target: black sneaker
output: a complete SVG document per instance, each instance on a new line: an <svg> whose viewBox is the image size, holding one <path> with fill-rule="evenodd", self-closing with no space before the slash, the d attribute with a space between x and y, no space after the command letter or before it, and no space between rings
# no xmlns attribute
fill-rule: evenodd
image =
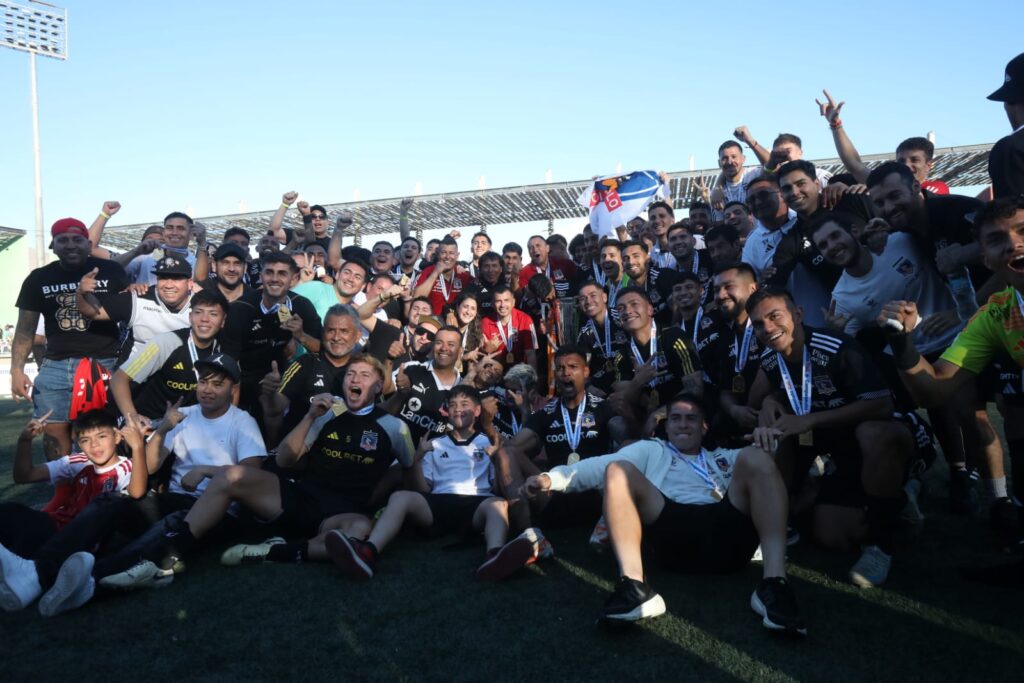
<svg viewBox="0 0 1024 683"><path fill-rule="evenodd" d="M976 510L977 504L976 495L974 489L974 483L968 470L960 468L950 468L949 497L951 511L955 514L962 515L970 515Z"/></svg>
<svg viewBox="0 0 1024 683"><path fill-rule="evenodd" d="M807 631L799 610L795 597L789 584L783 577L763 578L751 596L750 604L752 609L759 615L763 617L762 624L768 629L802 636L806 635Z"/></svg>
<svg viewBox="0 0 1024 683"><path fill-rule="evenodd" d="M618 621L636 621L659 616L666 611L665 603L659 594L655 592L645 583L626 577L621 577L605 605L602 615L603 620Z"/></svg>
<svg viewBox="0 0 1024 683"><path fill-rule="evenodd" d="M326 549L333 562L337 565L350 577L356 579L371 579L374 575L377 562L377 551L370 543L349 537L337 530L332 530L326 535L325 540Z"/></svg>

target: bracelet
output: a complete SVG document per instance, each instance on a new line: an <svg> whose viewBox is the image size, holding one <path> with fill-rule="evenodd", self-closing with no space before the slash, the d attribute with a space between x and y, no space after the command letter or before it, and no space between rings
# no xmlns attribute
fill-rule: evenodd
<svg viewBox="0 0 1024 683"><path fill-rule="evenodd" d="M834 122L829 122L830 129L835 130L842 128L843 124L841 119L837 118Z"/></svg>
<svg viewBox="0 0 1024 683"><path fill-rule="evenodd" d="M290 208L290 205L283 202L282 202L280 206L281 208L285 208L286 209Z"/></svg>
<svg viewBox="0 0 1024 683"><path fill-rule="evenodd" d="M103 218L108 220L112 217L104 211L101 211L100 214Z"/></svg>

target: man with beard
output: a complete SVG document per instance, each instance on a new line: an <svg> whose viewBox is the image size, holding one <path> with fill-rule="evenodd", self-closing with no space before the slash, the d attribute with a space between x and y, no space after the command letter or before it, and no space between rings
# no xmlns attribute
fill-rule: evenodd
<svg viewBox="0 0 1024 683"><path fill-rule="evenodd" d="M96 285L95 273L91 272L83 277L76 292L76 303L82 315L91 321L109 321L126 324L131 334L132 345L121 353L127 354L137 352L149 341L159 334L187 328L189 324L189 316L192 280L192 270L187 262L174 256L166 256L155 265L156 285L141 295L131 291L104 294L96 296L94 292Z"/></svg>
<svg viewBox="0 0 1024 683"><path fill-rule="evenodd" d="M317 281L311 281L295 286L291 291L309 300L321 319L332 306L339 304L359 304L363 300L358 297L362 291L370 275L370 267L366 262L358 259L349 259L344 262L335 274L334 284L329 284Z"/></svg>
<svg viewBox="0 0 1024 683"><path fill-rule="evenodd" d="M505 276L509 285L515 293L519 291L519 275L522 268L522 247L518 244L514 242L510 242L504 245L502 252L502 257L505 267Z"/></svg>
<svg viewBox="0 0 1024 683"><path fill-rule="evenodd" d="M750 180L744 167L745 159L741 146L735 140L727 140L721 144L718 150L718 164L721 171L721 177L722 181L716 188L722 195L721 203L715 203L715 207L722 207L725 203L737 201L745 203L746 191L746 185L745 180ZM714 212L719 220L723 217L721 213Z"/></svg>
<svg viewBox="0 0 1024 683"><path fill-rule="evenodd" d="M418 264L422 250L421 242L417 238L410 236L406 236L403 240L400 247L396 266L393 272L400 281L403 276L408 278L408 282L414 283L419 276Z"/></svg>
<svg viewBox="0 0 1024 683"><path fill-rule="evenodd" d="M910 429L892 419L894 403L889 389L869 354L851 338L803 325L801 312L786 290L763 287L748 298L746 308L759 341L765 348L758 377L750 395L750 406L759 409L759 426L754 433L754 444L772 454L785 439L797 436L808 457L828 455L836 471L823 479L814 510L814 535L823 545L850 547L863 539L863 554L850 570L851 582L866 589L883 584L891 568L895 529L905 501L903 484L914 445ZM859 540L854 531L866 518L867 535ZM784 403L766 396L781 392L785 395Z"/></svg>
<svg viewBox="0 0 1024 683"><path fill-rule="evenodd" d="M527 245L531 262L519 271L519 288L524 290L531 278L538 273L544 275L552 283L557 297L569 297L575 293L576 266L570 260L550 257L550 246L544 238L536 234L529 238Z"/></svg>
<svg viewBox="0 0 1024 683"><path fill-rule="evenodd" d="M772 286L785 287L789 285L797 298L797 303L804 309L807 323L820 327L825 323L821 311L829 306L829 293L838 279L841 271L828 263L814 246L810 237L811 226L817 215L827 211L814 165L808 161L800 160L786 163L779 170L778 177L780 191L788 206L797 213L797 221L793 228L783 236L775 250L772 262L773 274L764 280ZM837 202L834 211L850 214L855 221L865 224L873 217L872 209L863 195L846 193ZM791 283L789 277L796 274Z"/></svg>
<svg viewBox="0 0 1024 683"><path fill-rule="evenodd" d="M304 354L290 364L283 373L278 372L277 362L272 363L272 370L261 381L262 391L259 399L263 409L263 424L267 443L276 446L280 437L291 432L301 419L313 396L326 393L340 394L340 382L360 339L360 324L356 313L350 305L337 304L329 309L324 319L323 333L319 352Z"/></svg>
<svg viewBox="0 0 1024 683"><path fill-rule="evenodd" d="M587 322L581 326L576 342L589 356L589 386L605 395L611 392L612 386L616 378L615 370L616 348L626 345L626 334L614 320L608 309L608 297L604 290L594 281L588 281L581 286L578 298L580 309L587 318Z"/></svg>
<svg viewBox="0 0 1024 683"><path fill-rule="evenodd" d="M234 244L241 248L245 264L243 282L246 285L254 288L258 286L259 280L259 265L256 259L251 258L250 251L251 237L248 231L238 226L232 226L225 231L221 246L228 244ZM274 240L275 247L277 245L276 239ZM229 301L233 300L229 297Z"/></svg>
<svg viewBox="0 0 1024 683"><path fill-rule="evenodd" d="M737 262L741 259L742 247L739 233L735 227L724 223L712 226L705 235L705 243L712 262L717 266Z"/></svg>
<svg viewBox="0 0 1024 683"><path fill-rule="evenodd" d="M500 255L489 251L480 255L475 280L466 290L474 293L478 300L479 312L481 316L488 314L493 310L493 295L498 286L506 284L503 261Z"/></svg>
<svg viewBox="0 0 1024 683"><path fill-rule="evenodd" d="M446 306L450 306L473 280L472 276L458 265L459 250L455 239L449 235L443 239L438 249L438 259L436 264L424 268L416 282L414 297L427 296L431 302L432 312L435 316L441 316Z"/></svg>
<svg viewBox="0 0 1024 683"><path fill-rule="evenodd" d="M715 433L723 440L739 441L757 425L757 411L748 405L749 392L758 373L762 348L757 341L745 307L747 300L757 289L756 277L752 268L744 262L722 263L716 271L713 282L713 290L719 316L709 317L710 324L698 331L698 347L701 361L706 375L717 390L722 414L711 420Z"/></svg>
<svg viewBox="0 0 1024 683"><path fill-rule="evenodd" d="M433 343L433 359L425 363L407 363L399 368L394 381L397 391L385 405L390 412L402 418L409 427L416 443L425 435L432 434L443 428L445 420L442 412L449 390L461 380L461 375L455 368L461 356L462 333L455 327L445 326L436 333Z"/></svg>
<svg viewBox="0 0 1024 683"><path fill-rule="evenodd" d="M213 260L215 275L200 283L204 290L211 291L218 291L229 303L238 299L249 292L250 288L245 282L249 262L247 250L235 242L226 240L215 251Z"/></svg>
<svg viewBox="0 0 1024 683"><path fill-rule="evenodd" d="M600 271L603 277L603 287L608 296L608 307L617 323L618 312L615 307L618 292L629 286L631 280L624 270L622 254L623 245L620 241L613 239L606 239L601 242L600 257Z"/></svg>
<svg viewBox="0 0 1024 683"><path fill-rule="evenodd" d="M749 234L742 253L742 261L749 264L754 270L760 280L764 272L770 268L775 249L783 236L791 230L796 223L797 214L787 206L780 193L776 176L766 174L756 178L749 183L747 190L747 201L753 215L757 222L757 227Z"/></svg>
<svg viewBox="0 0 1024 683"><path fill-rule="evenodd" d="M582 233L583 243L582 258L578 265L578 277L581 282L588 280L595 280L602 288L605 283L604 277L600 267L600 241L588 222L583 229Z"/></svg>
<svg viewBox="0 0 1024 683"><path fill-rule="evenodd" d="M196 378L195 363L217 354L219 350L217 336L225 325L229 308L228 302L216 291L202 290L193 295L189 316L190 326L185 329L158 334L140 349L132 354L112 376L110 385L113 398L121 415L138 419L145 425L163 416L168 404L195 405ZM133 395L132 383L138 384Z"/></svg>
<svg viewBox="0 0 1024 683"><path fill-rule="evenodd" d="M308 299L288 289L298 268L291 257L281 252L274 252L262 257L262 289L254 291L231 304L223 341L224 352L237 359L242 369L239 407L249 410L257 408L260 389L259 383L272 368L274 361L281 368L300 345L312 352L318 352L323 329L320 317ZM306 284L327 287L331 286L315 282Z"/></svg>
<svg viewBox="0 0 1024 683"><path fill-rule="evenodd" d="M485 340L500 339L501 344L496 350L506 366L524 362L535 367L537 363L538 337L533 321L530 316L516 308L514 296L510 288L500 284L493 292L493 314L482 319L482 332Z"/></svg>
<svg viewBox="0 0 1024 683"><path fill-rule="evenodd" d="M629 286L642 289L645 293L645 298L649 300L654 307L654 317L660 324L671 325L671 311L668 304L671 298L672 288L675 281L675 271L658 269L651 266L647 244L641 241L631 241L624 244L622 249L623 269L630 279ZM618 309L618 299L616 305Z"/></svg>
<svg viewBox="0 0 1024 683"><path fill-rule="evenodd" d="M83 316L76 303L76 291L83 277L94 270L95 294L121 292L130 282L124 271L116 262L90 257L91 246L86 225L77 219L67 218L54 222L51 231L51 247L58 260L34 270L24 280L16 303L19 313L12 345L11 374L12 395L15 400L32 399L35 418L50 414L44 429L44 451L49 460L71 453L70 416L74 371L83 358L92 358L108 370L113 368L119 344L119 332L116 324L108 321L90 321ZM41 315L45 326L46 348L34 386L24 372Z"/></svg>

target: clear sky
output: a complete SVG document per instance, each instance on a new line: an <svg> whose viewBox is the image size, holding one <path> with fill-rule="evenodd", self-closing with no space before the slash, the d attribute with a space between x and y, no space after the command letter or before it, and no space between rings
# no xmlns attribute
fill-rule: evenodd
<svg viewBox="0 0 1024 683"><path fill-rule="evenodd" d="M382 2L137 2L69 0L70 60L39 59L44 205L47 228L58 216L75 215L89 221L108 198L125 204L113 224L152 221L173 210L189 209L197 216L275 208L283 191L295 189L312 202L350 201L357 187L363 199L411 195L418 181L424 193L473 189L485 175L487 188L543 182L549 168L555 182L638 168L685 170L691 154L700 168L714 165L717 146L744 122L764 145L782 130L801 134L808 158L834 156L831 136L813 101L825 86L847 103L842 115L848 132L863 153L890 152L902 138L935 130L938 146L993 142L1010 130L1001 106L984 98L1002 82L1004 65L1022 49L1023 3L978 1L820 3ZM0 188L0 226L33 227L32 157L27 54L0 49Z"/></svg>

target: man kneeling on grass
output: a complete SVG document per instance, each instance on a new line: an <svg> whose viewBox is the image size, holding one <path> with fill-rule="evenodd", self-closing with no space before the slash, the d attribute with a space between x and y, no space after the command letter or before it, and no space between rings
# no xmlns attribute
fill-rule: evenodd
<svg viewBox="0 0 1024 683"><path fill-rule="evenodd" d="M476 578L484 580L504 579L536 558L538 538L530 528L506 544L509 528L507 500L493 494L494 470L491 459L499 438L491 422L492 415L485 415L481 431L477 426L482 411L479 391L465 384L452 388L447 404L448 420L452 431L436 439L423 438L413 471L414 490L403 490L392 493L384 510L365 541L349 537L337 530L329 532L326 538L327 550L333 560L352 578L367 579L374 576L380 552L397 536L405 521L436 534L447 533L466 534L483 531L487 549L485 561L476 571Z"/></svg>
<svg viewBox="0 0 1024 683"><path fill-rule="evenodd" d="M604 515L621 577L602 614L603 619L611 621L635 621L664 614L664 600L646 584L641 555L642 528L646 528L656 558L670 568L690 572L721 572L737 570L747 565L760 540L764 577L750 598L751 607L762 617L765 628L801 635L807 633L794 596L785 576L786 523L788 511L786 487L771 457L753 446L740 450L704 450L702 440L708 428L704 406L697 397L683 393L669 401L666 425L667 441L656 439L636 442L612 454L587 459L530 477L523 485L527 496L548 491L579 491L604 487Z"/></svg>

